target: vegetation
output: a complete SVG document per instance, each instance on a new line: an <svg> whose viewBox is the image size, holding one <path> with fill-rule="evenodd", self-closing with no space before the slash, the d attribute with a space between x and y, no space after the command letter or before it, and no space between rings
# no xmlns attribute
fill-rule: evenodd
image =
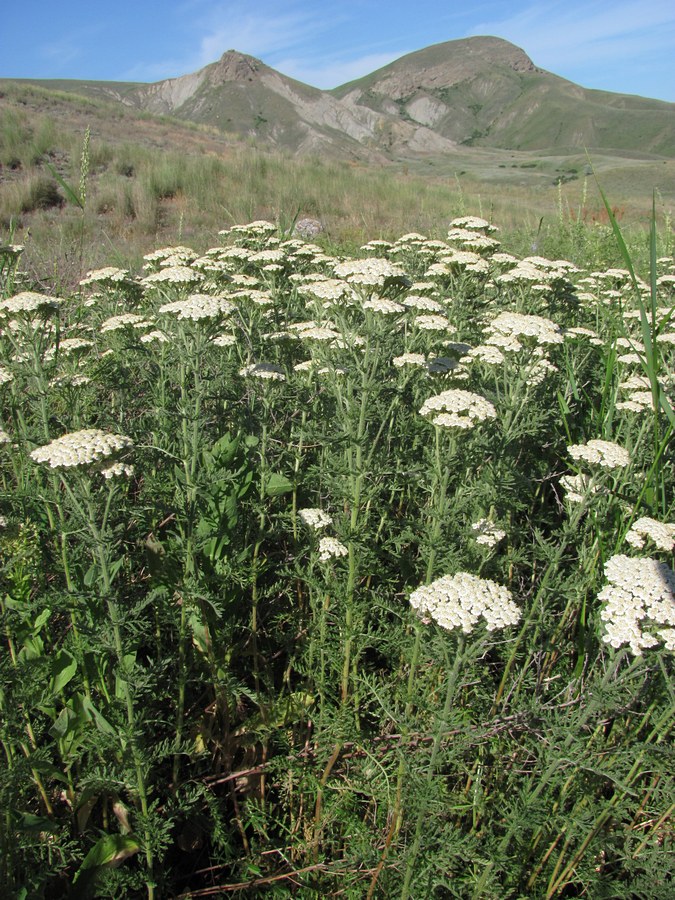
<svg viewBox="0 0 675 900"><path fill-rule="evenodd" d="M0 246L0 739L0 880L3 896L21 898L269 896L381 898L668 898L673 895L673 654L675 650L674 261L670 218L654 201L648 234L634 222L624 229L604 196L592 215L585 181L555 185L550 209L520 208L506 189L485 211L459 180L432 182L412 174L368 171L325 160L294 161L155 119L120 119L107 134L97 101L67 100L69 127L9 106L0 122L5 240ZM294 233L299 215L317 217L326 229L310 241ZM178 135L185 150L152 148L160 132L164 145ZM499 232L492 223L500 207L509 217Z"/></svg>
<svg viewBox="0 0 675 900"><path fill-rule="evenodd" d="M5 648L0 667L0 737L6 764L0 777L0 877L5 897L213 896L238 891L279 896L518 898L588 896L664 898L672 896L672 657L675 629L673 458L675 339L672 332L674 268L669 234L658 243L654 217L643 278L609 209L610 229L624 266L594 265L598 230L562 214L552 257L506 255L487 220L461 216L441 242L413 233L337 255L262 221L232 227L204 254L182 245L147 253L142 278L114 265L90 272L75 289L45 293L22 272L20 246L2 247L0 612ZM97 147L82 146L78 171L58 182L86 229ZM584 257L584 270L555 250ZM127 162L137 173L142 157L127 153Z"/></svg>
<svg viewBox="0 0 675 900"><path fill-rule="evenodd" d="M212 245L223 226L265 218L289 228L295 216L319 219L327 247L345 247L352 252L372 237L392 239L411 229L442 238L450 219L471 209L502 224L506 248L525 256L535 243L542 252L553 252L562 229L578 233L593 254L600 247L602 263L620 263L603 204L595 190L589 190L585 177L564 185L571 170L589 171L589 158L508 153L487 158L484 151L443 162L432 159L373 165L321 156L294 158L215 130L141 113L117 104L5 81L0 112L0 227L25 246L24 268L44 287L75 286L86 271L110 262L138 269L144 254L160 244L187 240L200 251ZM649 206L644 199L653 184L668 184L669 162L612 160L600 155L591 162L619 207L614 210L627 232L632 251L645 257ZM86 205L82 206L66 189L80 190L82 147L89 133ZM673 197L667 192L658 196L657 212L667 234ZM578 254L569 257L581 265L588 260Z"/></svg>

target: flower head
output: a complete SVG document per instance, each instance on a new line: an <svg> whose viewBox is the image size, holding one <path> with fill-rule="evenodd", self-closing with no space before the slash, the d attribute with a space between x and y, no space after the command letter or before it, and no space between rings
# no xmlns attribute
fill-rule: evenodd
<svg viewBox="0 0 675 900"><path fill-rule="evenodd" d="M432 423L436 426L469 429L479 422L496 417L496 411L493 405L480 395L462 389L451 389L426 400L420 410L420 414L431 418Z"/></svg>
<svg viewBox="0 0 675 900"><path fill-rule="evenodd" d="M313 529L318 530L332 524L333 520L331 516L318 508L305 508L298 511L298 516L304 524Z"/></svg>
<svg viewBox="0 0 675 900"><path fill-rule="evenodd" d="M638 549L644 548L647 538L651 540L657 548L666 551L671 551L675 544L675 523L663 523L648 517L641 517L634 522L626 536L627 543Z"/></svg>
<svg viewBox="0 0 675 900"><path fill-rule="evenodd" d="M236 307L225 297L194 293L190 294L187 298L162 305L159 309L159 313L169 313L175 315L182 320L188 319L196 321L207 318L214 318L231 313Z"/></svg>
<svg viewBox="0 0 675 900"><path fill-rule="evenodd" d="M278 381L285 381L286 377L282 368L274 364L261 362L251 364L241 369L239 373L242 377L252 376L260 379Z"/></svg>
<svg viewBox="0 0 675 900"><path fill-rule="evenodd" d="M476 543L489 547L494 547L506 536L506 532L498 527L490 520L483 518L471 525L472 530L475 534Z"/></svg>
<svg viewBox="0 0 675 900"><path fill-rule="evenodd" d="M520 620L521 612L514 602L508 589L488 579L484 579L468 573L461 572L451 576L447 575L435 580L431 584L418 587L410 596L410 605L423 617L430 617L440 626L448 630L460 627L464 633L469 634L482 616L486 621L488 632L515 624Z"/></svg>
<svg viewBox="0 0 675 900"><path fill-rule="evenodd" d="M339 541L332 537L322 537L319 543L319 560L326 561L332 558L336 558L348 555L348 549Z"/></svg>
<svg viewBox="0 0 675 900"><path fill-rule="evenodd" d="M667 649L673 649L673 629L675 625L675 573L665 564L650 558L633 558L622 555L616 555L607 560L604 570L608 583L597 596L605 605L599 616L605 624L604 641L617 648L627 643L634 655L641 655L643 649L657 646L661 637Z"/></svg>
<svg viewBox="0 0 675 900"><path fill-rule="evenodd" d="M630 455L626 450L614 442L596 439L589 441L585 444L571 445L567 447L568 452L573 459L580 460L609 469L620 468L628 466L630 462Z"/></svg>
<svg viewBox="0 0 675 900"><path fill-rule="evenodd" d="M0 312L15 313L33 313L35 312L44 313L52 311L63 303L63 298L59 298L54 296L41 294L36 292L28 291L22 292L0 302Z"/></svg>
<svg viewBox="0 0 675 900"><path fill-rule="evenodd" d="M124 435L107 433L97 429L85 429L75 432L69 433L31 452L30 456L35 462L48 465L52 468L68 468L93 465L108 459L133 446L132 440Z"/></svg>

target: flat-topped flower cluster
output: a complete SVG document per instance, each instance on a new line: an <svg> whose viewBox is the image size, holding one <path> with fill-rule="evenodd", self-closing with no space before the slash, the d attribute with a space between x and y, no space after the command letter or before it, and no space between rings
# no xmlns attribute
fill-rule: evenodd
<svg viewBox="0 0 675 900"><path fill-rule="evenodd" d="M420 409L420 414L431 419L432 424L445 428L469 429L480 422L496 418L497 413L493 404L480 395L469 391L458 389L450 389L440 394L427 399Z"/></svg>
<svg viewBox="0 0 675 900"><path fill-rule="evenodd" d="M655 647L661 642L668 651L675 652L675 573L666 564L651 558L634 558L619 554L608 559L603 570L608 583L599 593L598 600L605 605L600 615L605 627L603 640L617 649L627 643L634 655L640 656L644 649Z"/></svg>
<svg viewBox="0 0 675 900"><path fill-rule="evenodd" d="M49 465L53 469L90 466L111 458L133 446L133 441L125 435L108 433L98 429L85 429L66 434L31 452L30 456L36 463Z"/></svg>
<svg viewBox="0 0 675 900"><path fill-rule="evenodd" d="M459 628L466 634L470 634L481 618L485 620L487 630L491 631L517 624L521 617L521 611L513 601L511 593L507 588L489 579L485 579L466 572L460 572L452 576L448 575L439 578L427 585L420 586L411 593L409 601L413 609L423 618L430 618L447 631Z"/></svg>

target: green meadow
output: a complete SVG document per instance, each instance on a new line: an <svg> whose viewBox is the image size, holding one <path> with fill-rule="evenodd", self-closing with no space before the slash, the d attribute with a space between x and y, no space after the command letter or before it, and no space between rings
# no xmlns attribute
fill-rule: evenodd
<svg viewBox="0 0 675 900"><path fill-rule="evenodd" d="M66 139L50 119L28 121L9 109L3 118L2 228L0 255L0 735L0 883L6 898L264 896L378 898L671 898L673 889L675 575L674 571L675 267L670 220L655 197L651 219L623 222L592 180L553 187L548 206L493 190L489 204L447 179L442 183L324 161L291 161L239 146L195 158L142 145L162 124L138 119L139 143ZM306 238L297 220L319 218L325 230ZM216 140L195 128L184 140Z"/></svg>

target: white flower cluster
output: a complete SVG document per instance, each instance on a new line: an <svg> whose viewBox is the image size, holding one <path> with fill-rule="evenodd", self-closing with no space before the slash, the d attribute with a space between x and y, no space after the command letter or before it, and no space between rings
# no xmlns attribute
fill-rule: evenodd
<svg viewBox="0 0 675 900"><path fill-rule="evenodd" d="M229 347L235 345L237 341L235 335L228 333L224 333L217 336L213 339L213 345L220 347Z"/></svg>
<svg viewBox="0 0 675 900"><path fill-rule="evenodd" d="M153 330L145 334L140 337L140 341L143 343L151 343L155 342L162 343L167 343L169 339L164 333L158 330Z"/></svg>
<svg viewBox="0 0 675 900"><path fill-rule="evenodd" d="M475 533L475 539L477 544L493 547L497 545L506 535L505 531L497 527L494 523L487 519L483 518L472 524L471 528Z"/></svg>
<svg viewBox="0 0 675 900"><path fill-rule="evenodd" d="M285 260L285 256L284 252L278 249L267 249L253 253L249 257L249 261L255 263L277 263Z"/></svg>
<svg viewBox="0 0 675 900"><path fill-rule="evenodd" d="M4 429L0 428L0 445L8 443L11 443L11 439L8 433Z"/></svg>
<svg viewBox="0 0 675 900"><path fill-rule="evenodd" d="M412 353L408 352L392 359L393 365L398 368L401 368L407 365L411 365L425 367L427 364L424 354L418 353Z"/></svg>
<svg viewBox="0 0 675 900"><path fill-rule="evenodd" d="M464 216L453 219L449 224L450 228L459 228L478 231L482 231L488 233L494 233L499 229L492 225L486 220L482 218L474 216Z"/></svg>
<svg viewBox="0 0 675 900"><path fill-rule="evenodd" d="M348 555L348 549L339 541L332 537L322 537L319 543L319 559L324 562L332 558L342 557Z"/></svg>
<svg viewBox="0 0 675 900"><path fill-rule="evenodd" d="M418 329L429 331L445 331L449 330L450 326L449 320L444 316L436 314L430 314L426 315L419 315L415 317L414 324Z"/></svg>
<svg viewBox="0 0 675 900"><path fill-rule="evenodd" d="M483 579L470 573L460 572L453 576L444 576L413 591L409 598L411 606L424 618L430 617L440 626L448 630L460 627L464 633L469 634L482 616L487 624L487 630L490 631L516 624L520 620L521 611L513 601L511 593L507 588L487 579Z"/></svg>
<svg viewBox="0 0 675 900"><path fill-rule="evenodd" d="M214 318L229 314L237 307L224 297L196 293L190 295L185 299L172 302L160 306L159 313L170 313L183 320L187 319L195 321L207 318Z"/></svg>
<svg viewBox="0 0 675 900"><path fill-rule="evenodd" d="M53 310L63 303L63 298L38 293L30 291L25 291L15 295L0 302L0 312L15 313L22 313L45 312Z"/></svg>
<svg viewBox="0 0 675 900"><path fill-rule="evenodd" d="M331 302L342 300L350 290L344 281L336 279L327 279L323 280L315 280L302 285L301 289L301 293L310 295L320 300Z"/></svg>
<svg viewBox="0 0 675 900"><path fill-rule="evenodd" d="M624 400L616 401L615 408L619 410L637 413L642 413L653 407L653 396L651 391L634 391Z"/></svg>
<svg viewBox="0 0 675 900"><path fill-rule="evenodd" d="M286 379L283 369L279 366L269 363L253 363L243 368L239 371L239 375L243 377L251 376L266 380L281 381L285 381Z"/></svg>
<svg viewBox="0 0 675 900"><path fill-rule="evenodd" d="M386 315L398 314L405 312L406 308L401 304L389 299L380 297L375 297L363 302L363 309L368 309L375 312Z"/></svg>
<svg viewBox="0 0 675 900"><path fill-rule="evenodd" d="M52 379L49 383L51 387L58 387L62 386L71 387L79 387L91 383L91 377L81 374L72 373L72 374L67 373Z"/></svg>
<svg viewBox="0 0 675 900"><path fill-rule="evenodd" d="M466 356L462 361L465 364L469 364L475 360L482 362L487 365L501 365L505 363L505 358L501 350L495 344L480 344L470 350Z"/></svg>
<svg viewBox="0 0 675 900"><path fill-rule="evenodd" d="M301 340L327 341L332 342L341 337L339 332L328 326L308 325L307 327L295 329L295 332Z"/></svg>
<svg viewBox="0 0 675 900"><path fill-rule="evenodd" d="M487 329L489 336L485 343L493 343L492 336L511 338L518 340L530 341L538 345L547 344L562 344L564 339L562 331L559 326L549 319L534 315L529 315L513 312L502 312L490 324Z"/></svg>
<svg viewBox="0 0 675 900"><path fill-rule="evenodd" d="M565 475L560 478L560 486L565 492L565 500L570 503L582 504L589 495L598 491L598 486L591 483L591 479L586 475L582 473L577 475Z"/></svg>
<svg viewBox="0 0 675 900"><path fill-rule="evenodd" d="M129 478L133 476L134 472L134 467L120 462L116 462L111 465L100 470L100 474L107 480L112 478L127 477Z"/></svg>
<svg viewBox="0 0 675 900"><path fill-rule="evenodd" d="M659 550L671 551L675 545L675 523L663 523L648 517L641 517L634 522L626 536L627 543L638 549L644 548L647 538L651 540Z"/></svg>
<svg viewBox="0 0 675 900"><path fill-rule="evenodd" d="M571 445L566 448L571 457L578 461L582 460L592 465L598 465L604 468L614 469L628 466L630 462L630 455L626 450L614 442L597 439L593 439L584 444Z"/></svg>
<svg viewBox="0 0 675 900"><path fill-rule="evenodd" d="M334 268L334 272L338 277L343 278L351 284L362 285L383 286L387 279L404 277L404 270L385 259L377 258L368 258L360 260L351 260L339 263Z"/></svg>
<svg viewBox="0 0 675 900"><path fill-rule="evenodd" d="M90 465L103 461L134 445L132 440L124 435L106 433L98 429L85 429L75 432L69 433L31 452L30 456L37 463L47 464L52 468L65 468Z"/></svg>
<svg viewBox="0 0 675 900"><path fill-rule="evenodd" d="M4 367L0 366L0 384L8 383L12 381L14 377L12 373Z"/></svg>
<svg viewBox="0 0 675 900"><path fill-rule="evenodd" d="M598 595L598 599L606 604L599 616L605 624L604 641L616 648L628 643L633 654L639 656L643 649L657 646L660 638L668 651L675 652L675 573L665 564L650 558L633 558L622 555L616 555L607 560L604 570L608 583Z"/></svg>
<svg viewBox="0 0 675 900"><path fill-rule="evenodd" d="M187 262L190 262L198 257L193 249L185 246L170 247L160 248L145 255L143 259L150 263L155 263L166 264L166 260L171 259L180 258Z"/></svg>
<svg viewBox="0 0 675 900"><path fill-rule="evenodd" d="M168 283L181 285L192 284L202 280L204 276L200 273L184 265L177 265L175 266L168 266L142 279L141 283L146 286L151 287L157 284L161 284Z"/></svg>
<svg viewBox="0 0 675 900"><path fill-rule="evenodd" d="M119 284L129 279L129 271L114 267L106 267L101 269L89 271L84 279L81 279L79 283L82 286L87 286L91 284Z"/></svg>
<svg viewBox="0 0 675 900"><path fill-rule="evenodd" d="M111 332L129 327L138 328L150 327L152 323L146 320L143 316L132 313L125 313L113 316L105 320L100 327L101 333Z"/></svg>
<svg viewBox="0 0 675 900"><path fill-rule="evenodd" d="M331 516L318 508L305 508L298 511L298 516L304 524L313 529L318 530L332 524L333 520Z"/></svg>
<svg viewBox="0 0 675 900"><path fill-rule="evenodd" d="M420 410L420 414L431 418L432 424L444 427L455 427L467 429L484 420L496 418L496 411L493 405L482 396L465 390L457 389L451 389L426 400Z"/></svg>
<svg viewBox="0 0 675 900"><path fill-rule="evenodd" d="M246 236L270 236L276 234L277 230L277 226L266 220L256 220L252 222L244 225L235 225L227 229L222 230L217 233L222 236L226 236L232 234L238 234Z"/></svg>
<svg viewBox="0 0 675 900"><path fill-rule="evenodd" d="M414 294L405 298L402 302L408 308L435 313L442 313L446 310L442 303L429 297Z"/></svg>
<svg viewBox="0 0 675 900"><path fill-rule="evenodd" d="M258 306L268 306L273 304L274 300L270 293L266 291L247 288L234 292L231 296L237 299L248 301Z"/></svg>

